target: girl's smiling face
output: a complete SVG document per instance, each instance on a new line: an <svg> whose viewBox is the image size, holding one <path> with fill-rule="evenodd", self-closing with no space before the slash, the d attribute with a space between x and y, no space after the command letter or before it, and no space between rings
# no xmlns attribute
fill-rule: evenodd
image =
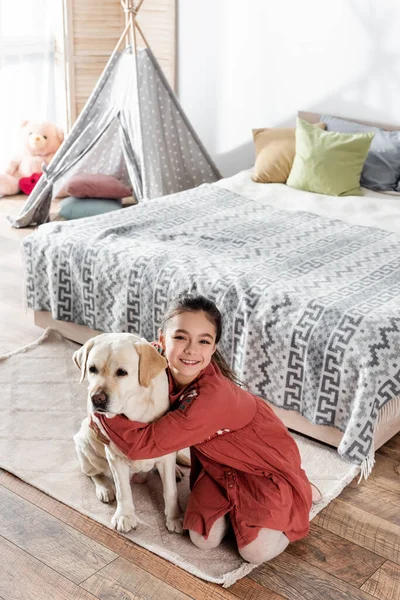
<svg viewBox="0 0 400 600"><path fill-rule="evenodd" d="M212 356L216 349L216 328L203 311L193 312L188 311L176 315L168 320L165 331L160 333L159 340L162 346L174 380L177 386L181 389L193 381L199 374L211 362Z"/></svg>

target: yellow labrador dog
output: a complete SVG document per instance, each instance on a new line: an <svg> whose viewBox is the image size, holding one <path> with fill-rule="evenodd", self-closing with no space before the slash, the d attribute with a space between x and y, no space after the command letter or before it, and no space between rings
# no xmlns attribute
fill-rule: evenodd
<svg viewBox="0 0 400 600"><path fill-rule="evenodd" d="M81 372L81 382L88 376L88 397L87 402L88 416L82 423L80 430L74 437L77 453L82 471L94 481L98 499L109 504L115 499L115 493L109 474L113 476L116 492L117 508L111 522L113 527L124 534L136 526L137 522L130 484L130 474L149 471L157 466L162 481L165 506L166 526L169 531L182 533L182 514L178 501L176 481L176 454L172 453L156 459L132 461L122 454L109 438L94 413L98 411L110 417L123 413L128 419L147 423L156 420L166 413L169 407L168 380L165 370L167 362L146 340L135 335L126 333L102 334L87 341L84 346L74 353L73 360Z"/></svg>

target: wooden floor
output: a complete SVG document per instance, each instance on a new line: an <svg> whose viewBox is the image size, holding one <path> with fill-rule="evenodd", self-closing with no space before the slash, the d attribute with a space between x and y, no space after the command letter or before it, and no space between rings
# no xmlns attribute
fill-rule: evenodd
<svg viewBox="0 0 400 600"><path fill-rule="evenodd" d="M291 545L283 555L261 566L227 590L200 580L97 523L56 501L5 472L0 470L0 600L56 600L60 599L145 600L216 600L241 598L245 600L365 600L369 599L400 600L400 475L396 470L400 462L400 436L398 435L379 450L375 467L368 481L358 485L355 481L334 501L312 521L310 534L306 539ZM37 338L42 331L33 325L23 308L23 282L19 248L21 240L32 231L11 229L5 216L18 214L25 199L21 197L0 200L0 353L11 351Z"/></svg>

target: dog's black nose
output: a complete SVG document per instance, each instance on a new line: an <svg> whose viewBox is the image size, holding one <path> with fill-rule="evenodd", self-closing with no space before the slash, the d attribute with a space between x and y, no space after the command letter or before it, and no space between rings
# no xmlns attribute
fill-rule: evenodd
<svg viewBox="0 0 400 600"><path fill-rule="evenodd" d="M92 395L91 398L92 404L97 408L103 408L105 407L108 400L108 395L104 392L100 392Z"/></svg>

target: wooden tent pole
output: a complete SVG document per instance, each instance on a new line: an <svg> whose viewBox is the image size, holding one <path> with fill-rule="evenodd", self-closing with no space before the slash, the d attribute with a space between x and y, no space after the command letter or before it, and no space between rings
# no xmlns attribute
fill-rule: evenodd
<svg viewBox="0 0 400 600"><path fill-rule="evenodd" d="M135 0L120 0L123 9L125 14L125 21L126 29L129 33L126 38L126 47L131 46L136 51L135 26L135 16L138 12L138 8L135 8L134 3ZM144 0L141 0L139 5L140 7Z"/></svg>
<svg viewBox="0 0 400 600"><path fill-rule="evenodd" d="M145 0L140 0L136 8L134 5L135 0L119 0L122 6L125 13L125 21L126 25L129 21L130 27L131 27L129 33L130 43L132 47L136 53L137 47L137 38L135 29L137 28L144 42L148 48L151 48L141 28L138 23L137 19L137 15L144 1Z"/></svg>
<svg viewBox="0 0 400 600"><path fill-rule="evenodd" d="M136 18L136 10L134 6L134 4L135 0L130 0L131 2L129 16L131 26L130 31L130 35L131 45L134 52L136 53L137 49L137 44L135 28Z"/></svg>
<svg viewBox="0 0 400 600"><path fill-rule="evenodd" d="M129 20L124 29L124 30L113 51L110 58L113 57L118 50L125 38L131 26L131 22L130 24Z"/></svg>
<svg viewBox="0 0 400 600"><path fill-rule="evenodd" d="M135 25L144 41L147 47L150 48L149 44L143 33L143 32L140 27L136 19L135 21Z"/></svg>
<svg viewBox="0 0 400 600"><path fill-rule="evenodd" d="M144 1L145 0L140 0L140 1L137 7L136 8L136 14L138 13Z"/></svg>
<svg viewBox="0 0 400 600"><path fill-rule="evenodd" d="M127 26L128 22L128 18L127 5L125 0L120 0L124 13L125 19L125 27ZM125 39L125 47L127 47L129 43L128 40L127 36Z"/></svg>

